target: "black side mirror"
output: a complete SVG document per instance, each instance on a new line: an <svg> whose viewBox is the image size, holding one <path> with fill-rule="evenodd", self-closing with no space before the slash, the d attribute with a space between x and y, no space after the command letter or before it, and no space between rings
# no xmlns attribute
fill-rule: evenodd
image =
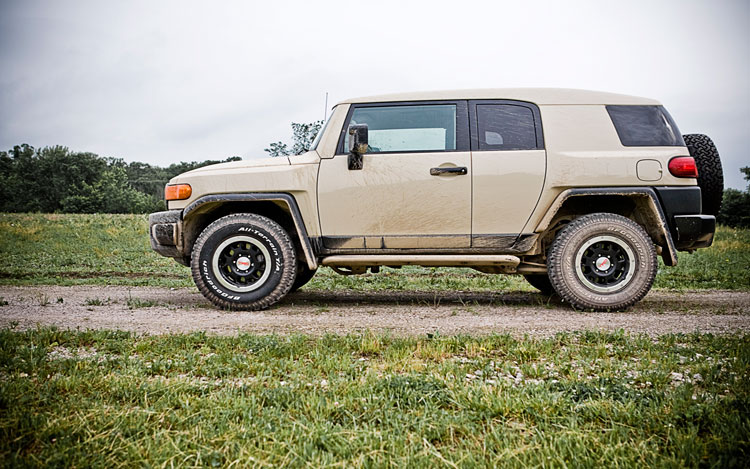
<svg viewBox="0 0 750 469"><path fill-rule="evenodd" d="M361 170L363 167L363 162L362 155L368 151L368 126L364 124L350 126L348 132L349 135L348 140L349 145L348 166L348 170Z"/></svg>

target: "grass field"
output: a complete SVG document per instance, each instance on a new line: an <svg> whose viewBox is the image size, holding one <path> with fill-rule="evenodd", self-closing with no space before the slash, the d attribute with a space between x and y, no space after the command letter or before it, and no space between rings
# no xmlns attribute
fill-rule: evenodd
<svg viewBox="0 0 750 469"><path fill-rule="evenodd" d="M750 463L750 337L702 334L649 337L624 333L581 332L545 338L515 338L508 335L395 338L387 335L265 336L241 334L224 338L205 334L141 336L119 331L62 331L51 328L24 330L0 329L0 466L127 467L466 467L748 467ZM0 285L105 284L192 287L189 270L150 251L144 215L68 215L0 214ZM412 267L347 278L322 268L307 288L323 290L500 291L533 291L521 277L487 275L471 270ZM681 254L678 268L660 268L656 288L750 290L750 231L720 228L713 247L692 255ZM107 307L98 298L91 306Z"/></svg>
<svg viewBox="0 0 750 469"><path fill-rule="evenodd" d="M565 333L549 339L515 339L509 336L396 338L369 335L327 336L321 338L242 335L224 338L202 334L137 337L124 332L62 332L50 328L21 332L0 330L0 459L5 466L130 467L214 466L219 467L746 467L750 457L750 345L748 337L666 336L656 339L619 333Z"/></svg>
<svg viewBox="0 0 750 469"><path fill-rule="evenodd" d="M193 286L188 269L150 250L146 217L139 215L76 215L0 214L0 255L4 261L0 267L0 283L13 285L34 284L107 284L182 287ZM447 290L476 291L534 291L520 276L487 275L470 269L447 269L408 267L401 269L385 269L379 274L347 277L341 276L326 268L321 268L307 288L322 289L438 291ZM750 231L720 227L713 247L692 254L680 253L679 265L674 268L661 267L655 283L656 288L681 289L717 289L749 290L750 284Z"/></svg>

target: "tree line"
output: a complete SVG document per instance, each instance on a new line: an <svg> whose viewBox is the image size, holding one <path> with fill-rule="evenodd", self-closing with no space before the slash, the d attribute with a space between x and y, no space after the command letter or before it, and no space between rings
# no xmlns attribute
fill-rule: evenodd
<svg viewBox="0 0 750 469"><path fill-rule="evenodd" d="M15 145L10 151L0 151L0 212L85 213L147 213L165 210L164 187L171 178L184 172L211 164L242 160L238 155L222 160L208 160L200 162L182 162L161 167L139 162L126 163L123 159L102 157L90 152L74 152L63 146L50 146L37 149L27 144ZM271 156L289 156L303 153L309 149L321 128L323 120L310 123L292 123L292 146L280 141L272 143L265 151Z"/></svg>
<svg viewBox="0 0 750 469"><path fill-rule="evenodd" d="M224 160L209 160L201 162L182 162L163 167L137 162L128 163L118 158L105 158L89 152L74 152L63 146L54 146L37 149L27 144L14 146L10 151L0 151L0 212L127 213L148 213L165 209L164 196L164 187L171 178L179 174L199 167L222 162L242 160L239 156Z"/></svg>

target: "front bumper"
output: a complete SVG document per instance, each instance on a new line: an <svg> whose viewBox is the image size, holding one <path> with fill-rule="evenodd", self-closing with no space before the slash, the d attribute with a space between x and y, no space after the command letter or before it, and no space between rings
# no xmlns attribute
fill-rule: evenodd
<svg viewBox="0 0 750 469"><path fill-rule="evenodd" d="M183 260L182 243L182 210L169 210L149 214L149 229L151 248L158 253L166 257L172 257L179 261Z"/></svg>

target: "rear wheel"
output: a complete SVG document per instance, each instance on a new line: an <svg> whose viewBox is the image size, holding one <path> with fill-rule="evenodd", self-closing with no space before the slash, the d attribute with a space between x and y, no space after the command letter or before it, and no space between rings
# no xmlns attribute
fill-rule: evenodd
<svg viewBox="0 0 750 469"><path fill-rule="evenodd" d="M723 172L720 157L717 148L713 142L708 136L701 134L685 134L683 138L691 156L695 159L698 170L698 175L697 182L701 189L702 203L702 213L717 216L720 210L723 197Z"/></svg>
<svg viewBox="0 0 750 469"><path fill-rule="evenodd" d="M619 310L630 306L641 300L651 288L657 271L657 260L653 242L643 228L631 220L619 215L607 213L597 213L577 218L558 234L551 247L548 258L548 273L551 284L562 299L581 309L606 310Z"/></svg>
<svg viewBox="0 0 750 469"><path fill-rule="evenodd" d="M295 279L296 267L296 256L293 244L284 229L271 219L253 214L233 214L216 220L205 228L194 245L191 266L193 278L201 293L214 304L225 309L259 310L278 302L290 289Z"/></svg>

